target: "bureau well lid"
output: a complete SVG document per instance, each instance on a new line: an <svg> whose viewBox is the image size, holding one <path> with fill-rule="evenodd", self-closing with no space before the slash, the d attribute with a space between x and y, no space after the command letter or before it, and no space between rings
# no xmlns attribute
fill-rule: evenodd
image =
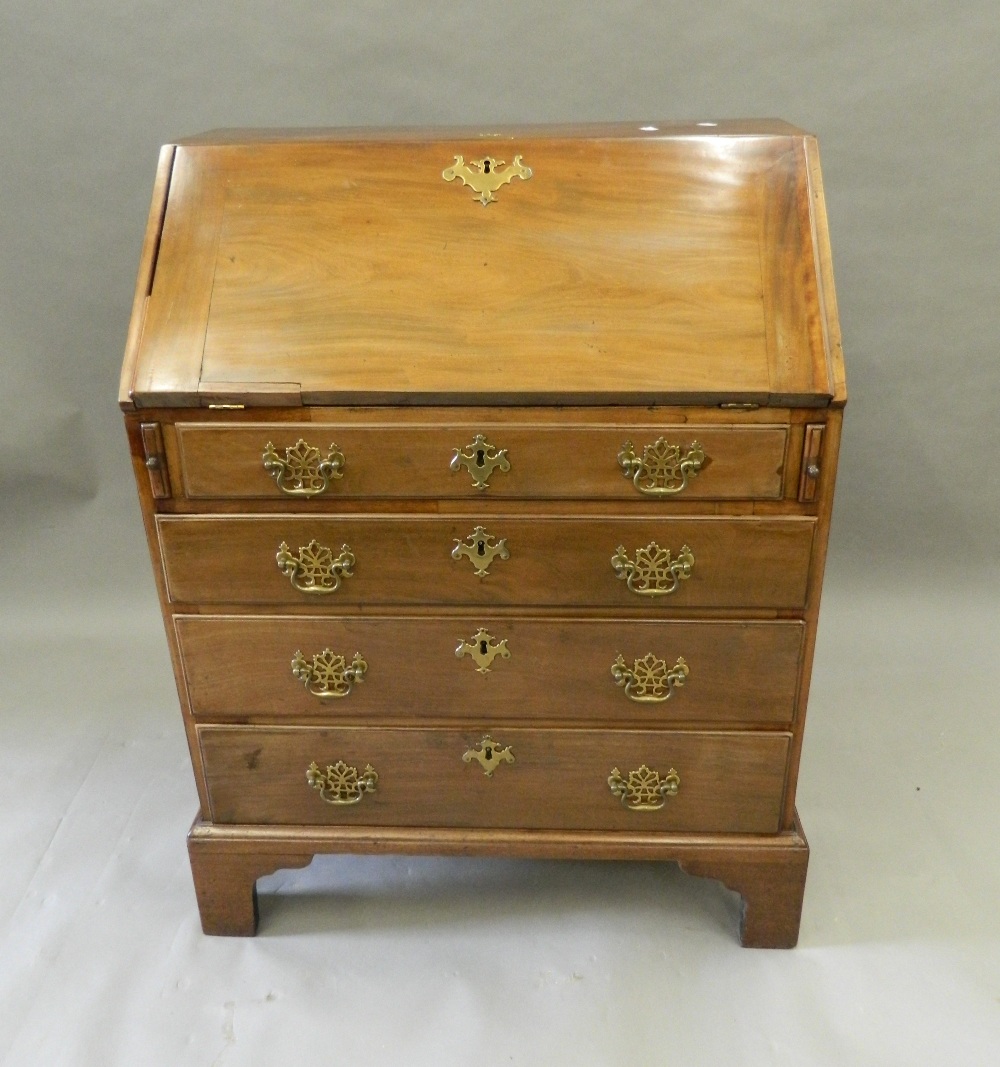
<svg viewBox="0 0 1000 1067"><path fill-rule="evenodd" d="M123 374L122 406L162 406L420 403L742 403L819 406L843 400L839 337L815 139L783 123L762 123L458 130L221 131L165 147L161 158Z"/></svg>

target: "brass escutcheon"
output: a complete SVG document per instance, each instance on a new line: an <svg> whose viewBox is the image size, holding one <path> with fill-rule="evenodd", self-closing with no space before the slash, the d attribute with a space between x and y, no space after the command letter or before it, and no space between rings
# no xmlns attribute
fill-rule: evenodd
<svg viewBox="0 0 1000 1067"><path fill-rule="evenodd" d="M466 163L462 155L455 155L453 164L445 168L441 173L444 180L450 182L457 178L466 186L471 187L477 195L473 198L485 206L497 199L493 194L502 186L512 181L516 177L526 181L532 177L532 170L523 164L521 155L517 153L509 167L502 161L489 156Z"/></svg>
<svg viewBox="0 0 1000 1067"><path fill-rule="evenodd" d="M464 542L456 538L451 555L453 559L458 560L463 556L467 556L474 566L476 575L482 577L489 573L489 567L495 558L506 560L510 557L506 539L501 539L494 544L495 538L481 526L477 526Z"/></svg>
<svg viewBox="0 0 1000 1067"><path fill-rule="evenodd" d="M618 462L626 478L631 478L636 488L643 494L657 496L675 495L687 488L690 479L698 474L707 458L701 445L696 441L691 443L686 452L682 453L681 446L669 444L663 436L653 444L646 444L640 458L636 455L631 441L626 441L617 455Z"/></svg>
<svg viewBox="0 0 1000 1067"><path fill-rule="evenodd" d="M354 683L361 683L369 666L358 651L349 665L344 656L333 653L328 647L322 651L313 656L311 662L307 661L300 650L296 651L291 662L291 670L294 677L303 684L310 693L322 700L342 698L350 694Z"/></svg>
<svg viewBox="0 0 1000 1067"><path fill-rule="evenodd" d="M644 658L635 660L632 668L628 668L624 658L620 653L610 670L615 682L630 699L637 702L664 702L672 696L674 689L684 686L690 672L684 659L680 656L673 667L668 669L666 660L658 658L651 651Z"/></svg>
<svg viewBox="0 0 1000 1067"><path fill-rule="evenodd" d="M375 792L379 776L370 764L366 765L363 772L359 773L356 767L349 766L344 761L340 760L322 770L314 760L306 771L307 784L319 792L322 799L328 803L338 805L349 805L359 803L366 793Z"/></svg>
<svg viewBox="0 0 1000 1067"><path fill-rule="evenodd" d="M469 472L477 489L484 490L488 487L488 479L496 468L505 473L511 469L506 449L497 449L481 434L477 434L471 443L464 450L455 447L449 466L453 472L458 472L463 465Z"/></svg>
<svg viewBox="0 0 1000 1067"><path fill-rule="evenodd" d="M342 577L352 577L355 558L348 545L344 544L339 555L334 557L332 550L313 539L308 545L300 547L298 556L294 555L285 541L281 543L275 558L279 569L290 581L293 587L301 592L314 595L327 595L336 592L340 586Z"/></svg>
<svg viewBox="0 0 1000 1067"><path fill-rule="evenodd" d="M509 659L511 654L507 647L506 638L495 644L495 640L485 629L481 628L471 639L460 641L455 652L456 657L461 658L468 654L477 664L477 672L484 674L488 673L495 658L499 656L504 659Z"/></svg>
<svg viewBox="0 0 1000 1067"><path fill-rule="evenodd" d="M300 438L296 444L285 449L285 459L281 458L272 442L267 442L262 457L264 470L270 474L283 492L293 496L311 496L323 493L329 486L331 479L342 478L346 460L335 444L331 445L326 455Z"/></svg>
<svg viewBox="0 0 1000 1067"><path fill-rule="evenodd" d="M461 756L464 762L469 763L474 759L478 761L487 777L491 777L495 769L502 763L514 763L515 759L510 747L506 746L502 747L487 733L479 743L478 747L469 749Z"/></svg>
<svg viewBox="0 0 1000 1067"><path fill-rule="evenodd" d="M664 777L644 764L636 770L630 771L627 778L623 778L618 768L614 767L607 781L613 795L620 798L623 805L631 811L655 811L663 807L667 798L677 795L680 785L680 777L675 769L671 768Z"/></svg>
<svg viewBox="0 0 1000 1067"><path fill-rule="evenodd" d="M688 545L683 545L675 559L669 549L663 549L654 541L644 548L637 549L634 562L627 557L625 547L620 544L611 560L611 564L618 579L626 581L629 590L641 596L657 597L672 594L683 580L687 580L691 575L695 561L692 551Z"/></svg>

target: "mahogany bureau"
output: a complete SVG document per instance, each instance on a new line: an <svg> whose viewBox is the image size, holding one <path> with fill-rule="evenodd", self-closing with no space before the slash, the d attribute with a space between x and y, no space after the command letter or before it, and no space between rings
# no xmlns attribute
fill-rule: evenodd
<svg viewBox="0 0 1000 1067"><path fill-rule="evenodd" d="M120 397L200 800L188 847L203 927L210 934L254 934L257 877L325 853L372 852L663 860L723 882L743 896L743 944L791 947L797 940L808 853L794 802L846 390L816 139L780 121L563 127L214 132L162 149L125 356Z"/></svg>

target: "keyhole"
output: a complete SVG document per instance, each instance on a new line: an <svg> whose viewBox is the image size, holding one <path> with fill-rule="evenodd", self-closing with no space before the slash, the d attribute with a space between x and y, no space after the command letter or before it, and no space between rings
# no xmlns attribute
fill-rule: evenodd
<svg viewBox="0 0 1000 1067"><path fill-rule="evenodd" d="M484 161L484 165L483 169L484 173L490 173L491 164L488 159Z"/></svg>
<svg viewBox="0 0 1000 1067"><path fill-rule="evenodd" d="M492 760L493 756L493 752L492 748L487 746L485 749L485 755L488 760Z"/></svg>
<svg viewBox="0 0 1000 1067"><path fill-rule="evenodd" d="M483 449L478 449L476 456L476 461L478 466L483 467L485 460L485 453Z"/></svg>
<svg viewBox="0 0 1000 1067"><path fill-rule="evenodd" d="M481 539L478 543L478 547L477 551L480 556L485 556L485 542Z"/></svg>
<svg viewBox="0 0 1000 1067"><path fill-rule="evenodd" d="M487 654L488 648L486 640L480 640L480 654L484 656Z"/></svg>

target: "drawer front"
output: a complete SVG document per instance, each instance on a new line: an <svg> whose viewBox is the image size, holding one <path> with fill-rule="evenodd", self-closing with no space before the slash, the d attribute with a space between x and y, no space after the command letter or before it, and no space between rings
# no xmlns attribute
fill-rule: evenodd
<svg viewBox="0 0 1000 1067"><path fill-rule="evenodd" d="M805 602L815 520L811 518L613 518L591 519L493 515L479 520L468 516L232 517L157 517L169 596L174 602L201 603L322 605L328 611L344 605L584 605L640 608L654 615L676 608L801 608ZM476 539L487 548L477 556Z"/></svg>
<svg viewBox="0 0 1000 1067"><path fill-rule="evenodd" d="M802 622L662 622L512 618L483 615L443 618L301 617L176 617L175 622L193 714L200 719L287 719L324 716L328 721L362 721L464 719L544 720L665 723L692 722L791 723L794 712L804 629ZM478 632L485 632L489 659L473 657Z"/></svg>
<svg viewBox="0 0 1000 1067"><path fill-rule="evenodd" d="M484 722L482 730L444 730L202 726L198 729L214 822L226 823L387 825L767 833L778 831L789 739L785 733L747 733L505 729ZM481 763L487 746L493 758L488 774ZM483 745L484 730L491 729L494 745ZM618 796L608 783L616 769Z"/></svg>
<svg viewBox="0 0 1000 1067"><path fill-rule="evenodd" d="M438 423L399 425L332 423L223 425L178 423L177 436L184 493L191 499L280 498L304 503L341 498L545 498L667 500L682 499L777 499L782 496L787 426L734 427L649 424L600 427L473 423L443 426Z"/></svg>

